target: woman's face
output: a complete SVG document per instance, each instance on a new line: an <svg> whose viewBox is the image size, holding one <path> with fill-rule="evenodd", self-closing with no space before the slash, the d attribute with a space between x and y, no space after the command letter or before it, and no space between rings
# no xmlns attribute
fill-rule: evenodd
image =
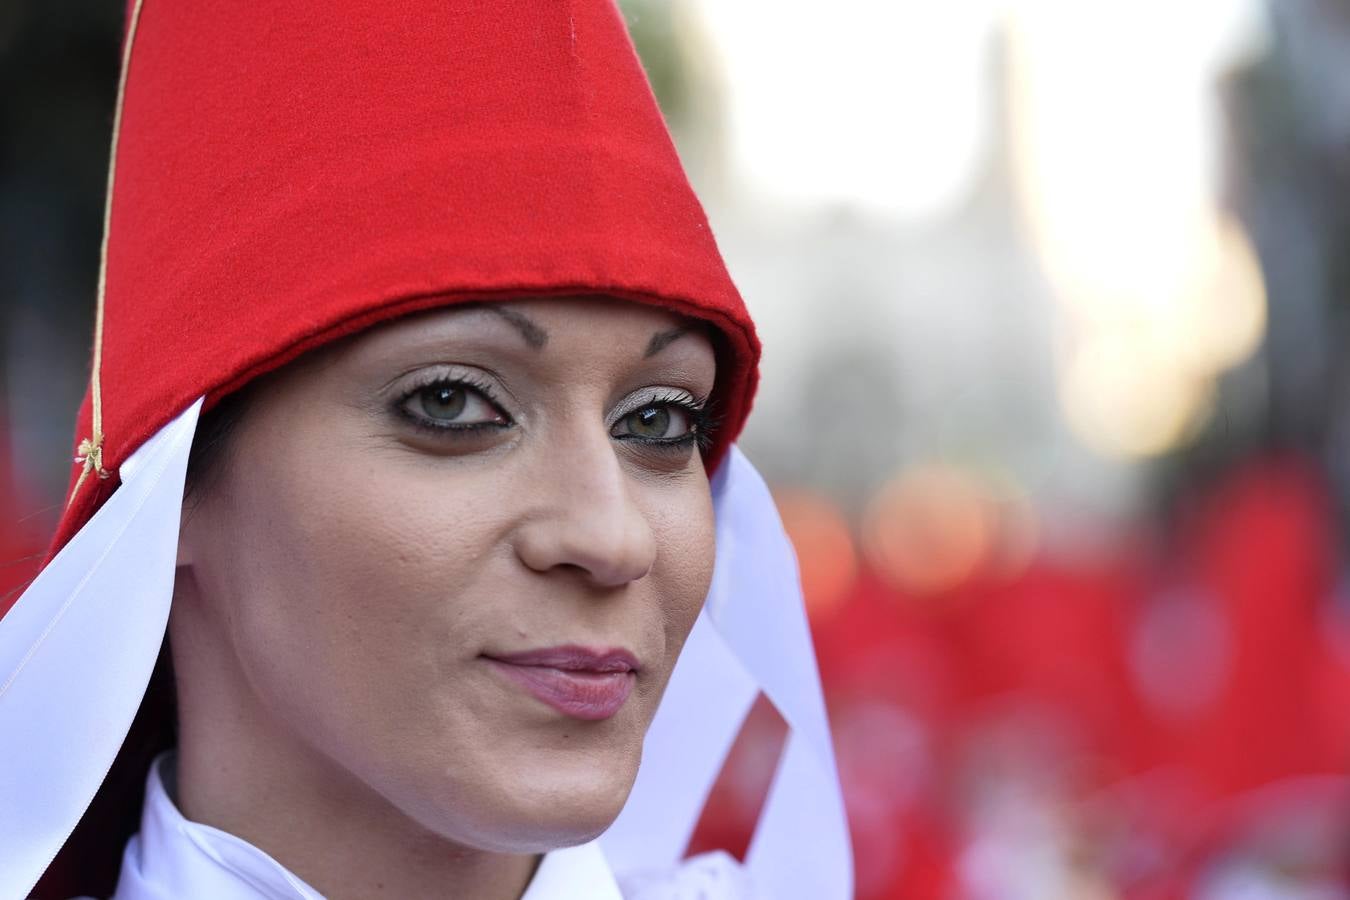
<svg viewBox="0 0 1350 900"><path fill-rule="evenodd" d="M534 300L437 310L370 330L283 369L257 391L202 497L188 506L182 531L173 631L182 703L213 708L209 717L185 710L184 727L231 747L239 783L266 778L256 770L303 771L306 783L387 804L441 838L484 850L534 852L588 840L607 826L623 805L636 773L645 732L708 589L714 553L711 495L696 440L714 378L714 353L702 327L647 306L590 298Z"/></svg>

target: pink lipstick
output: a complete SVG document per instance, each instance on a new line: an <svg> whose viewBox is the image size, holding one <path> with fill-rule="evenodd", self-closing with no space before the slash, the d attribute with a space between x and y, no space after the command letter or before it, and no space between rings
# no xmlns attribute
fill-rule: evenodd
<svg viewBox="0 0 1350 900"><path fill-rule="evenodd" d="M639 667L636 657L625 649L597 650L569 645L506 655L489 655L485 657L504 675L539 700L567 715L584 720L603 720L616 714L631 693Z"/></svg>

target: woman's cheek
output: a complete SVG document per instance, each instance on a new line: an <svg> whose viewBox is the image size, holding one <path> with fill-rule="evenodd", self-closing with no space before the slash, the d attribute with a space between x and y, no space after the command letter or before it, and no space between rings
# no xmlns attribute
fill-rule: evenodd
<svg viewBox="0 0 1350 900"><path fill-rule="evenodd" d="M248 560L247 584L251 585L238 600L248 611L238 620L238 651L256 686L276 712L309 731L368 727L383 716L383 694L405 679L396 645L405 619L398 607L398 598L406 596L398 567L379 557L389 542L386 525L366 503L368 495L356 478L331 467L319 472L312 466L287 466L286 478L262 477L256 483L288 486L248 498L254 519L244 533L258 536ZM273 458L272 463L282 465L295 453Z"/></svg>
<svg viewBox="0 0 1350 900"><path fill-rule="evenodd" d="M666 627L667 659L667 679L701 610L711 583L715 552L715 531L712 505L706 480L698 479L698 490L682 490L679 504L667 507L669 513L661 518L657 531L659 554L658 571L663 582L658 593L663 599L662 617Z"/></svg>

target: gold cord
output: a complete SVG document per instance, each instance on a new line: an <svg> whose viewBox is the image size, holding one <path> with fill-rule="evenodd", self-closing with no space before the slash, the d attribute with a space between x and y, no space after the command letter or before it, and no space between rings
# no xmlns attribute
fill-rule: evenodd
<svg viewBox="0 0 1350 900"><path fill-rule="evenodd" d="M82 465L83 469L71 493L67 505L73 502L91 471L96 473L101 480L111 474L103 468L102 457L104 438L102 423L101 367L108 246L117 154L124 99L132 49L139 19L143 0L135 0L129 20L115 104L108 172L97 288L93 356L90 387L92 420L91 436L80 441L74 461Z"/></svg>

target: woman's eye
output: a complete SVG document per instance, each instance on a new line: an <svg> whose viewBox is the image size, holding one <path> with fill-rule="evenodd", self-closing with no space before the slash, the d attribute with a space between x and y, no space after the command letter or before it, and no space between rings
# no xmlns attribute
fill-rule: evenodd
<svg viewBox="0 0 1350 900"><path fill-rule="evenodd" d="M673 441L688 436L692 430L689 412L679 407L667 404L646 406L629 414L618 423L625 428L620 436L631 436L646 440L663 441Z"/></svg>
<svg viewBox="0 0 1350 900"><path fill-rule="evenodd" d="M405 410L416 419L434 427L439 427L505 424L507 420L488 399L477 389L463 383L447 382L438 382L416 390L407 397L403 405Z"/></svg>

